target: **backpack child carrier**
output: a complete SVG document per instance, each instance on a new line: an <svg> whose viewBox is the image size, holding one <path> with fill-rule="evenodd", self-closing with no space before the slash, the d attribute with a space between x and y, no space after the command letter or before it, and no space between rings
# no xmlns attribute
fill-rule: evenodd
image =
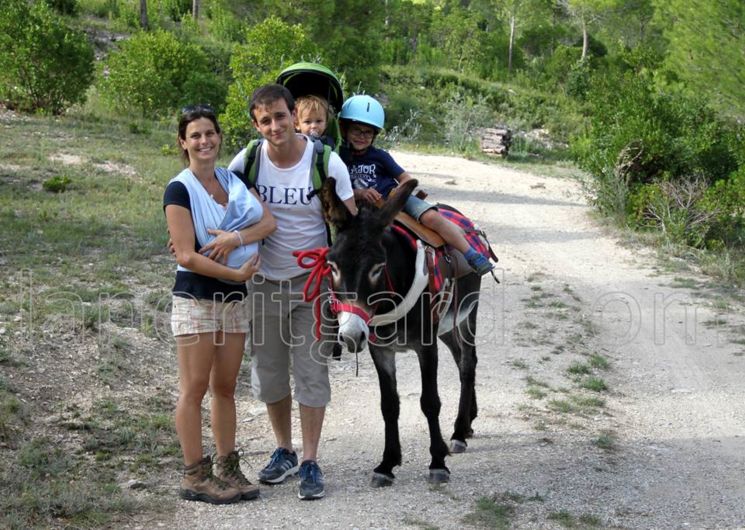
<svg viewBox="0 0 745 530"><path fill-rule="evenodd" d="M333 149L329 146L324 144L319 140L313 140L313 151L310 176L313 188L308 194L306 198L309 200L320 191L328 175L328 170L330 155ZM260 167L261 157L257 155L264 139L253 139L248 145L245 152L244 169L244 175L251 184L255 186Z"/></svg>
<svg viewBox="0 0 745 530"><path fill-rule="evenodd" d="M344 99L341 83L334 73L326 67L316 63L300 62L290 66L282 71L278 76L276 82L285 86L296 99L303 96L312 95L322 97L328 102L331 116L328 121L326 131L321 141L330 146L337 154L342 143L341 130L338 121L337 114L341 109Z"/></svg>

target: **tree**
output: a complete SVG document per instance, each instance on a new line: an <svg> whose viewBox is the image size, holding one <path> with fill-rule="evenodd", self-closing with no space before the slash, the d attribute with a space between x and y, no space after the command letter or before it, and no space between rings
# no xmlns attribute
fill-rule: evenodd
<svg viewBox="0 0 745 530"><path fill-rule="evenodd" d="M235 81L229 86L226 111L220 118L226 137L226 147L233 148L245 145L253 130L247 111L250 97L253 91L261 85L275 81L278 75L285 67L302 60L318 59L318 48L307 36L303 27L299 24L290 25L276 17L269 17L260 23L248 28L245 35L245 44L237 45L230 60L230 68Z"/></svg>
<svg viewBox="0 0 745 530"><path fill-rule="evenodd" d="M213 73L207 54L200 46L179 39L173 34L163 30L151 32L140 32L123 42L120 49L110 54L107 59L108 76L100 80L101 95L116 108L124 113L140 112L141 114L162 117L171 115L184 104L207 103L219 109L225 100L225 82Z"/></svg>
<svg viewBox="0 0 745 530"><path fill-rule="evenodd" d="M147 9L147 0L140 0L140 27L144 30L149 30L149 23Z"/></svg>
<svg viewBox="0 0 745 530"><path fill-rule="evenodd" d="M657 47L660 33L659 29L652 23L655 11L653 0L626 0L618 4L617 7L606 13L603 26L598 29L598 34L602 36L602 40L610 47L616 47L614 52L639 46L653 44Z"/></svg>
<svg viewBox="0 0 745 530"><path fill-rule="evenodd" d="M745 25L745 4L740 0L721 0L714 2L707 0L656 0L657 13L655 18L663 28L664 35L669 42L668 53L665 63L670 79L683 81L692 91L705 95L721 111L741 119L745 118Z"/></svg>
<svg viewBox="0 0 745 530"><path fill-rule="evenodd" d="M199 19L200 13L201 0L192 0L192 16L195 21Z"/></svg>
<svg viewBox="0 0 745 530"><path fill-rule="evenodd" d="M576 20L580 27L582 32L582 40L583 44L581 58L582 62L586 59L589 46L589 27L596 22L600 20L610 12L615 7L618 0L559 0L559 4L570 16Z"/></svg>
<svg viewBox="0 0 745 530"><path fill-rule="evenodd" d="M414 61L421 43L427 43L433 15L433 11L430 5L423 3L414 3L409 0L385 0L385 18L383 22L383 45L384 51L381 61L388 64L407 64Z"/></svg>
<svg viewBox="0 0 745 530"><path fill-rule="evenodd" d="M323 55L327 62L326 66L345 77L348 86L359 87L369 93L378 89L384 23L386 10L384 3L367 0L295 0L291 2L284 0L271 0L265 4L271 8L270 12L289 24L300 24L306 33Z"/></svg>
<svg viewBox="0 0 745 530"><path fill-rule="evenodd" d="M508 0L497 4L502 6L506 18L509 22L510 33L509 34L508 59L508 74L512 74L515 42L519 31L518 28L520 21L537 20L544 18L548 19L550 15L551 5L549 0Z"/></svg>
<svg viewBox="0 0 745 530"><path fill-rule="evenodd" d="M85 34L67 26L61 17L51 11L45 2L30 4L25 0L4 0L0 5L0 47L3 51L0 55L0 100L11 107L29 111L42 111L58 114L64 111L66 107L85 100L85 92L93 80L94 66L94 52Z"/></svg>

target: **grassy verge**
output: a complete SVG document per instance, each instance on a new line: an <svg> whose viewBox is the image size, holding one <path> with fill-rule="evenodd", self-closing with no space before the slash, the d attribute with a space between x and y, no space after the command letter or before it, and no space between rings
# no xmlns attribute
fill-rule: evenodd
<svg viewBox="0 0 745 530"><path fill-rule="evenodd" d="M172 420L173 399L168 378L173 369L159 316L166 311L173 266L163 249L167 236L161 204L165 184L182 166L174 152L174 125L98 117L81 111L71 116L52 118L0 113L0 125L11 131L0 146L0 262L9 273L0 278L0 448L0 528L116 526L121 517L151 511L168 512L171 493L162 491L163 478L178 466L179 450ZM144 491L130 491L127 481L141 482Z"/></svg>

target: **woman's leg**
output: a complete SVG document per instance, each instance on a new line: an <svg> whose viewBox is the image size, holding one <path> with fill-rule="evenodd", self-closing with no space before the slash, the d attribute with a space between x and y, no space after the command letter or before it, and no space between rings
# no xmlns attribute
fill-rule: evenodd
<svg viewBox="0 0 745 530"><path fill-rule="evenodd" d="M211 403L211 423L218 456L226 456L235 449L236 417L236 411L234 394L238 375L244 352L245 333L228 333L216 332L216 338L218 343L210 377Z"/></svg>
<svg viewBox="0 0 745 530"><path fill-rule="evenodd" d="M201 461L203 453L201 427L201 404L209 384L211 370L215 353L214 341L211 333L203 333L176 337L179 372L179 397L175 414L176 428L183 454L185 466L190 466Z"/></svg>

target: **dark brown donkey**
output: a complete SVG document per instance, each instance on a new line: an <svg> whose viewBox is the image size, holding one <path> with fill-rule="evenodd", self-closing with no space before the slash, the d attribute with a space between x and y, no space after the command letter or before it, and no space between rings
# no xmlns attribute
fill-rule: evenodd
<svg viewBox="0 0 745 530"><path fill-rule="evenodd" d="M438 359L437 337L441 338L451 351L459 369L461 388L459 407L451 442L453 452L465 452L467 438L473 435L471 424L476 417L475 374L476 362L475 335L481 277L472 272L455 280L455 294L446 313L440 319L433 319L431 307L436 300L428 293L426 272L421 249L417 250L389 227L418 182L412 179L404 184L381 209L362 207L358 216L352 217L334 194L334 179L328 179L322 191L327 217L338 230L335 242L328 252L326 260L331 270L332 294L330 308L336 315L339 323L337 340L353 353L361 352L368 345L379 379L382 413L385 424L385 445L382 462L373 470L372 486L389 486L394 480L393 468L402 464L398 424L400 407L397 390L395 356L396 351L414 350L417 354L421 372L422 386L420 404L429 426L431 462L429 466L429 481L435 483L447 482L450 474L444 459L451 453L442 436L439 419L441 403L438 393L437 373Z"/></svg>

